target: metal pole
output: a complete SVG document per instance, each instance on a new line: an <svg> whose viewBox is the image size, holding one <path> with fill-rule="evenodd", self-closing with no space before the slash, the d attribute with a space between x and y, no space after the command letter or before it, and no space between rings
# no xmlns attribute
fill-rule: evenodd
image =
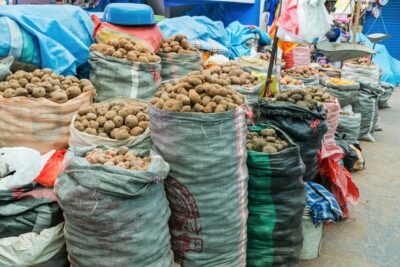
<svg viewBox="0 0 400 267"><path fill-rule="evenodd" d="M272 73L275 62L277 51L277 46L279 38L277 36L278 30L278 26L276 26L275 34L272 48L270 61L267 74L266 84L266 88L264 97L269 96L270 94L270 86L272 82L271 76L272 78ZM277 3L279 4L278 18L278 20L281 13L282 5L283 0L281 0Z"/></svg>

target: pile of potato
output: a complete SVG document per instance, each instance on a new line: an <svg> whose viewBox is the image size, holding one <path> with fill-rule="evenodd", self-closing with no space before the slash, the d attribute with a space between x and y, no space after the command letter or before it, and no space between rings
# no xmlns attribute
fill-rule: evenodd
<svg viewBox="0 0 400 267"><path fill-rule="evenodd" d="M295 79L289 76L285 76L281 78L279 82L280 82L280 85L303 85L303 81Z"/></svg>
<svg viewBox="0 0 400 267"><path fill-rule="evenodd" d="M55 73L50 69L46 68L44 69L37 69L32 72L26 72L22 70L19 70L12 74L6 77L5 81L0 82L0 96L7 98L17 97L46 98L56 103L64 103L76 97L85 92L91 91L95 93L96 91L91 82L86 79L79 79L73 76L64 77Z"/></svg>
<svg viewBox="0 0 400 267"><path fill-rule="evenodd" d="M271 56L272 55L268 52L264 53L261 53L260 56L261 59L266 61L270 61Z"/></svg>
<svg viewBox="0 0 400 267"><path fill-rule="evenodd" d="M129 151L129 147L123 146L118 149L114 149L105 150L101 149L95 149L91 151L86 154L85 159L91 164L95 164L108 165L115 166L130 170L144 171L148 169L151 161L150 157L140 157L133 152Z"/></svg>
<svg viewBox="0 0 400 267"><path fill-rule="evenodd" d="M120 38L118 39L113 39L108 41L107 44L97 43L99 44L92 44L90 47L90 51L96 51L108 56L110 56L121 59L125 59L134 62L147 63L160 62L160 57L156 55L148 48L143 45L132 40L128 38Z"/></svg>
<svg viewBox="0 0 400 267"><path fill-rule="evenodd" d="M134 104L120 100L109 103L97 103L79 110L74 123L75 128L82 132L92 135L119 140L123 140L143 134L145 130L149 127L149 121L148 108L146 103L136 102Z"/></svg>
<svg viewBox="0 0 400 267"><path fill-rule="evenodd" d="M206 113L223 112L235 109L244 103L244 97L233 89L228 87L229 84L226 80L212 76L212 72L205 70L207 71L194 71L183 78L175 81L172 81L162 84L159 89L154 95L155 97L150 101L153 105L162 110L180 112L202 112Z"/></svg>
<svg viewBox="0 0 400 267"><path fill-rule="evenodd" d="M276 129L264 129L258 133L249 131L246 138L246 147L248 150L252 150L260 152L269 153L276 153L288 148L289 144L285 141L279 138L275 130Z"/></svg>
<svg viewBox="0 0 400 267"><path fill-rule="evenodd" d="M282 76L289 76L293 78L309 78L311 77L319 74L319 71L316 69L310 67L306 67L302 66L303 67L297 67L282 71Z"/></svg>
<svg viewBox="0 0 400 267"><path fill-rule="evenodd" d="M321 68L328 69L332 69L336 70L337 69L334 65L328 64L321 64L321 66L320 64Z"/></svg>
<svg viewBox="0 0 400 267"><path fill-rule="evenodd" d="M335 101L335 99L328 93L323 89L321 88L311 88L309 87L304 89L308 95L310 95L314 101L320 102L323 103L334 103Z"/></svg>
<svg viewBox="0 0 400 267"><path fill-rule="evenodd" d="M190 44L186 36L182 35L177 35L163 40L162 46L159 51L161 53L170 53L189 54L195 54L197 53L195 48Z"/></svg>
<svg viewBox="0 0 400 267"><path fill-rule="evenodd" d="M354 59L347 61L348 63L362 66L375 66L375 63L374 63L370 60L367 58L358 58Z"/></svg>
<svg viewBox="0 0 400 267"><path fill-rule="evenodd" d="M253 87L259 83L258 77L254 76L242 69L242 67L237 63L232 61L222 65L217 66L213 66L205 70L206 75L211 76L212 80L222 80L226 81L227 85L240 86L249 88Z"/></svg>
<svg viewBox="0 0 400 267"><path fill-rule="evenodd" d="M340 115L346 116L350 116L354 114L353 113L345 111L340 111Z"/></svg>
<svg viewBox="0 0 400 267"><path fill-rule="evenodd" d="M304 89L297 89L293 90L289 90L275 95L275 97L271 99L267 99L267 101L278 104L285 102L288 102L308 109L312 111L316 111L318 106L318 102L314 100L314 96Z"/></svg>

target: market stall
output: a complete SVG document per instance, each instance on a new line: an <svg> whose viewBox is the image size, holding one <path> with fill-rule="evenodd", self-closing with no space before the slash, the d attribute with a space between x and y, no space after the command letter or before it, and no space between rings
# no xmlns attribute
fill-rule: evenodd
<svg viewBox="0 0 400 267"><path fill-rule="evenodd" d="M0 231L0 266L10 266L173 266L297 266L300 260L318 258L324 225L349 219L348 205L358 204L359 194L350 172L363 170L365 164L358 140L374 141L374 132L379 130L379 108L388 108L393 86L381 81L382 71L370 58L361 57L344 60L337 66L313 55L315 48L311 43L331 29L332 19L321 1L283 1L281 8L268 8L272 15L270 34L255 26L247 26L235 21L226 26L209 18L184 16L156 21L151 7L126 3L108 5L103 14L88 14L75 6L11 6L0 10L0 23L8 23L7 33L26 36L17 44L6 38L0 48L0 56L11 56L0 60L0 220L5 225ZM52 14L41 20L38 14L65 11L60 18ZM20 67L14 61L29 64L30 68ZM24 158L22 165L17 157ZM12 30L17 24L18 32Z"/></svg>

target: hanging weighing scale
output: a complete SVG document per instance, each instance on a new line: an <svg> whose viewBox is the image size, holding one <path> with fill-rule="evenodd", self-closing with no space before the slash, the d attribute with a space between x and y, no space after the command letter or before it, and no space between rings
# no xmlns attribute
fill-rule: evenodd
<svg viewBox="0 0 400 267"><path fill-rule="evenodd" d="M374 42L373 49L375 49L376 43L378 43L386 39L392 38L390 34L389 36L386 26L382 13L382 7L386 5L388 2L388 0L376 0L376 5L372 10L372 15L375 19L368 30L366 36L373 44ZM377 33L369 34L369 33L376 22L379 18L381 19L385 32L386 33Z"/></svg>

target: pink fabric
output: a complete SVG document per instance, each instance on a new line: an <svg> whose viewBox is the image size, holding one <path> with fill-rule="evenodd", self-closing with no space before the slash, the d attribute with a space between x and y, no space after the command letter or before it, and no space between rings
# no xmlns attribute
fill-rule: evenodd
<svg viewBox="0 0 400 267"><path fill-rule="evenodd" d="M293 33L297 35L299 33L299 29L298 12L297 13L298 5L298 0L286 0L284 6L282 6L281 14L278 20L278 26L287 31Z"/></svg>
<svg viewBox="0 0 400 267"><path fill-rule="evenodd" d="M342 149L336 145L335 138L335 134L337 129L340 113L340 105L336 97L334 103L323 103L324 107L327 113L327 122L328 130L324 137L321 148L320 147L320 152L322 159L330 157L337 161L343 158L344 153Z"/></svg>

